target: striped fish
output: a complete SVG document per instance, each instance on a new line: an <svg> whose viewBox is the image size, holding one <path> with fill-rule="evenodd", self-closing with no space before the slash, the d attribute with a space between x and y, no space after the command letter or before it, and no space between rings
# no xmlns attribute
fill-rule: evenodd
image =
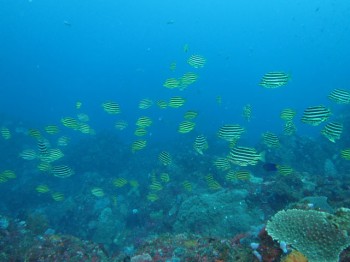
<svg viewBox="0 0 350 262"><path fill-rule="evenodd" d="M245 147L234 147L230 152L228 159L234 164L241 166L255 165L257 164L259 160L264 162L265 156L265 152L259 153L258 154L255 148Z"/></svg>
<svg viewBox="0 0 350 262"><path fill-rule="evenodd" d="M228 141L238 140L245 131L245 129L239 125L237 124L226 124L219 129L218 133L218 137Z"/></svg>
<svg viewBox="0 0 350 262"><path fill-rule="evenodd" d="M151 118L147 117L148 116L144 116L137 119L139 120L136 121L136 125L139 127L142 127L143 128L151 126L152 122Z"/></svg>
<svg viewBox="0 0 350 262"><path fill-rule="evenodd" d="M252 116L252 106L249 104L248 104L244 106L243 109L243 114L242 114L245 119L245 120L249 122L251 120Z"/></svg>
<svg viewBox="0 0 350 262"><path fill-rule="evenodd" d="M145 140L136 140L138 141L134 141L132 144L131 148L133 153L137 151L141 150L145 148L147 144L147 141Z"/></svg>
<svg viewBox="0 0 350 262"><path fill-rule="evenodd" d="M79 125L77 120L71 117L65 117L61 119L61 122L65 127L73 129L78 129Z"/></svg>
<svg viewBox="0 0 350 262"><path fill-rule="evenodd" d="M217 180L215 180L212 174L207 174L209 175L205 176L205 179L210 190L216 190L221 189L221 186Z"/></svg>
<svg viewBox="0 0 350 262"><path fill-rule="evenodd" d="M219 157L217 158L213 161L214 166L219 170L225 171L226 170L230 169L231 167L228 159L226 158Z"/></svg>
<svg viewBox="0 0 350 262"><path fill-rule="evenodd" d="M142 99L139 103L139 106L137 106L141 109L146 109L150 108L153 104L153 101L147 98L144 98L146 99Z"/></svg>
<svg viewBox="0 0 350 262"><path fill-rule="evenodd" d="M322 134L330 141L334 143L336 139L337 140L340 139L343 129L343 124L335 122L328 122L321 131L321 135Z"/></svg>
<svg viewBox="0 0 350 262"><path fill-rule="evenodd" d="M102 106L104 110L105 111L110 114L117 114L121 113L121 110L119 104L115 102L111 101L107 101L102 104Z"/></svg>
<svg viewBox="0 0 350 262"><path fill-rule="evenodd" d="M341 151L341 157L346 160L350 160L350 148L346 149L345 149Z"/></svg>
<svg viewBox="0 0 350 262"><path fill-rule="evenodd" d="M126 127L127 129L128 123L125 121L122 120L117 122L116 121L115 128L121 131L125 129Z"/></svg>
<svg viewBox="0 0 350 262"><path fill-rule="evenodd" d="M145 136L147 134L147 130L145 128L141 127L140 127L136 129L134 133L135 135L141 137L141 136Z"/></svg>
<svg viewBox="0 0 350 262"><path fill-rule="evenodd" d="M96 187L95 187L91 189L91 194L97 197L103 197L105 194L102 188Z"/></svg>
<svg viewBox="0 0 350 262"><path fill-rule="evenodd" d="M206 59L203 56L199 55L192 55L188 58L187 62L189 65L195 68L200 68L204 67L205 63L206 63Z"/></svg>
<svg viewBox="0 0 350 262"><path fill-rule="evenodd" d="M49 155L48 150L48 145L49 147L48 141L47 141L43 139L39 139L37 143L39 155L41 157L47 157Z"/></svg>
<svg viewBox="0 0 350 262"><path fill-rule="evenodd" d="M327 120L331 114L331 113L330 109L327 108L322 105L318 105L320 106L314 106L308 107L304 112L301 121L304 123L316 126L323 122Z"/></svg>
<svg viewBox="0 0 350 262"><path fill-rule="evenodd" d="M178 108L184 105L184 104L186 100L183 98L179 96L175 96L171 98L170 99L168 105L170 107L174 108Z"/></svg>
<svg viewBox="0 0 350 262"><path fill-rule="evenodd" d="M262 134L263 142L266 146L273 148L281 146L280 145L280 144L278 136L270 132L266 132Z"/></svg>
<svg viewBox="0 0 350 262"><path fill-rule="evenodd" d="M277 88L283 86L287 84L291 78L290 75L283 72L269 72L263 76L259 85L264 87L267 88Z"/></svg>
<svg viewBox="0 0 350 262"><path fill-rule="evenodd" d="M190 110L186 112L185 111L184 118L188 120L192 120L198 116L198 112Z"/></svg>
<svg viewBox="0 0 350 262"><path fill-rule="evenodd" d="M166 166L171 164L172 160L170 153L166 151L162 151L159 155L158 158L161 163Z"/></svg>
<svg viewBox="0 0 350 262"><path fill-rule="evenodd" d="M197 81L198 77L198 75L192 72L187 72L189 73L186 73L179 79L180 83L180 90L184 90L185 88L191 84L195 83Z"/></svg>
<svg viewBox="0 0 350 262"><path fill-rule="evenodd" d="M63 201L64 199L64 194L59 192L53 192L51 195L53 199L54 200L58 202Z"/></svg>
<svg viewBox="0 0 350 262"><path fill-rule="evenodd" d="M10 130L8 128L4 127L3 126L0 130L1 136L6 140L10 139L12 135L11 134Z"/></svg>
<svg viewBox="0 0 350 262"><path fill-rule="evenodd" d="M277 165L277 170L280 175L286 176L292 174L294 170L289 166L281 165Z"/></svg>
<svg viewBox="0 0 350 262"><path fill-rule="evenodd" d="M26 149L22 151L19 155L22 159L27 160L33 160L37 158L37 154L35 150L30 149Z"/></svg>
<svg viewBox="0 0 350 262"><path fill-rule="evenodd" d="M45 131L49 134L57 134L59 132L59 128L55 125L49 125L45 127Z"/></svg>
<svg viewBox="0 0 350 262"><path fill-rule="evenodd" d="M294 123L292 122L294 121L286 121L283 129L283 133L286 135L293 135L296 131L296 127Z"/></svg>
<svg viewBox="0 0 350 262"><path fill-rule="evenodd" d="M63 165L59 165L57 166L53 166L51 170L50 171L53 176L61 178L66 178L71 176L75 173L74 172L69 166Z"/></svg>
<svg viewBox="0 0 350 262"><path fill-rule="evenodd" d="M292 121L296 114L296 111L295 110L290 108L286 108L285 110L284 108L280 114L281 119L282 119L286 121Z"/></svg>
<svg viewBox="0 0 350 262"><path fill-rule="evenodd" d="M332 101L338 104L349 104L350 102L350 92L346 90L340 89L334 89L328 96L328 98Z"/></svg>
<svg viewBox="0 0 350 262"><path fill-rule="evenodd" d="M193 146L197 153L201 154L202 156L203 154L203 150L204 152L207 148L208 150L208 143L206 139L203 135L198 135L195 140Z"/></svg>
<svg viewBox="0 0 350 262"><path fill-rule="evenodd" d="M181 123L180 124L178 128L178 132L183 134L191 132L195 127L195 123L188 121L184 121Z"/></svg>
<svg viewBox="0 0 350 262"><path fill-rule="evenodd" d="M166 101L162 100L158 100L157 102L157 106L162 109L168 108L166 107L168 106Z"/></svg>
<svg viewBox="0 0 350 262"><path fill-rule="evenodd" d="M180 86L180 81L175 78L170 78L166 79L163 85L163 86L167 88L172 89L176 88Z"/></svg>

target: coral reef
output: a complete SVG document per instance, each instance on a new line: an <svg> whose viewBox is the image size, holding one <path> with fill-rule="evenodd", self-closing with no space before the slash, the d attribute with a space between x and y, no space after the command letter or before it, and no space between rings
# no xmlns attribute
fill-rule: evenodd
<svg viewBox="0 0 350 262"><path fill-rule="evenodd" d="M8 218L6 218L7 227L0 227L0 261L97 261L108 261L108 256L100 246L89 241L83 241L75 237L66 235L44 234L39 235L30 230L25 221L12 220ZM5 216L1 216L2 220L4 220Z"/></svg>
<svg viewBox="0 0 350 262"><path fill-rule="evenodd" d="M244 232L249 230L251 225L259 224L263 221L259 219L261 214L256 210L248 210L246 202L243 200L248 196L248 191L244 190L234 190L230 191L222 191L212 194L204 194L191 197L184 201L180 207L174 227L175 232L181 233L184 232L198 233L204 236L219 237L230 237L239 233Z"/></svg>
<svg viewBox="0 0 350 262"><path fill-rule="evenodd" d="M350 245L350 239L347 232L350 230L350 209L339 209L334 215L324 212L312 210L305 210L291 209L280 211L269 220L266 227L267 232L275 240L284 241L291 245L306 256L310 262L319 262L323 261L331 262L335 262L339 261L339 256L342 251Z"/></svg>

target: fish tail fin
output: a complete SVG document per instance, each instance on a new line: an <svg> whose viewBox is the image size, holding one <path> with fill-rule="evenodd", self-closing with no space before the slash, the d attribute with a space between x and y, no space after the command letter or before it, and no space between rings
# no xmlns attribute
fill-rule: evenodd
<svg viewBox="0 0 350 262"><path fill-rule="evenodd" d="M266 162L266 151L262 151L260 154L260 159L262 162Z"/></svg>

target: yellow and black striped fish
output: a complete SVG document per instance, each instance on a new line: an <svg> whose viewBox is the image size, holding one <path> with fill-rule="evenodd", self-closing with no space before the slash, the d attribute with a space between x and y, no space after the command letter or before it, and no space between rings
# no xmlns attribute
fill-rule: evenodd
<svg viewBox="0 0 350 262"><path fill-rule="evenodd" d="M136 140L138 141L134 141L131 147L133 153L137 151L141 150L145 148L147 144L147 141L145 140Z"/></svg>
<svg viewBox="0 0 350 262"><path fill-rule="evenodd" d="M178 108L184 105L186 101L185 99L179 96L175 96L171 98L170 99L168 105L170 107L174 108Z"/></svg>
<svg viewBox="0 0 350 262"><path fill-rule="evenodd" d="M196 111L190 110L186 112L185 111L184 118L188 120L192 120L196 118L198 116L198 112Z"/></svg>
<svg viewBox="0 0 350 262"><path fill-rule="evenodd" d="M169 67L171 71L175 71L177 66L176 62L172 62Z"/></svg>
<svg viewBox="0 0 350 262"><path fill-rule="evenodd" d="M345 149L341 151L341 157L346 160L350 160L350 148L346 149Z"/></svg>
<svg viewBox="0 0 350 262"><path fill-rule="evenodd" d="M324 127L321 132L328 140L334 143L336 139L337 140L340 139L343 129L343 124L335 122L328 122Z"/></svg>
<svg viewBox="0 0 350 262"><path fill-rule="evenodd" d="M193 187L190 181L186 180L182 183L182 185L186 191L191 192L193 188Z"/></svg>
<svg viewBox="0 0 350 262"><path fill-rule="evenodd" d="M255 148L238 146L239 147L234 147L230 152L228 159L234 164L241 166L255 165L260 161L264 161L265 157L265 153L264 152L260 153L257 152Z"/></svg>
<svg viewBox="0 0 350 262"><path fill-rule="evenodd" d="M48 148L49 144L47 140L43 139L39 139L37 143L38 149L38 155L40 158L43 157L47 157L49 155L48 150Z"/></svg>
<svg viewBox="0 0 350 262"><path fill-rule="evenodd" d="M217 157L213 162L214 166L219 170L225 171L226 170L230 169L231 167L228 159L226 158L221 157Z"/></svg>
<svg viewBox="0 0 350 262"><path fill-rule="evenodd" d="M292 121L294 118L296 114L296 111L295 110L290 108L285 108L287 109L283 109L280 114L280 118L286 121Z"/></svg>
<svg viewBox="0 0 350 262"><path fill-rule="evenodd" d="M160 176L161 181L165 183L168 183L170 181L170 177L168 173L161 173Z"/></svg>
<svg viewBox="0 0 350 262"><path fill-rule="evenodd" d="M111 101L107 101L103 103L102 106L104 110L105 111L110 114L117 114L121 113L121 110L119 104L115 102Z"/></svg>
<svg viewBox="0 0 350 262"><path fill-rule="evenodd" d="M284 125L283 132L286 135L293 135L296 131L297 130L295 125L293 121L286 121Z"/></svg>
<svg viewBox="0 0 350 262"><path fill-rule="evenodd" d="M208 174L205 178L205 179L210 190L217 190L221 189L221 186L217 180L215 180L212 174Z"/></svg>
<svg viewBox="0 0 350 262"><path fill-rule="evenodd" d="M65 127L70 128L75 130L78 129L79 125L78 121L75 119L71 117L65 117L61 119L61 122Z"/></svg>
<svg viewBox="0 0 350 262"><path fill-rule="evenodd" d="M149 187L151 190L156 191L161 191L163 188L162 184L158 181L157 180L153 180Z"/></svg>
<svg viewBox="0 0 350 262"><path fill-rule="evenodd" d="M192 55L188 58L187 63L191 66L195 68L200 68L204 67L205 63L206 65L206 60L203 56L199 55L195 54L197 55Z"/></svg>
<svg viewBox="0 0 350 262"><path fill-rule="evenodd" d="M266 132L262 134L263 142L266 146L273 148L281 146L280 145L280 144L278 136L270 132Z"/></svg>
<svg viewBox="0 0 350 262"><path fill-rule="evenodd" d="M237 124L226 124L221 127L218 132L218 137L223 139L227 141L230 141L235 140L240 138L241 136L245 131L245 129L239 125Z"/></svg>
<svg viewBox="0 0 350 262"><path fill-rule="evenodd" d="M147 195L147 199L152 202L156 201L160 198L159 197L156 193L150 193Z"/></svg>
<svg viewBox="0 0 350 262"><path fill-rule="evenodd" d="M39 154L38 157L41 161L49 163L56 161L60 159L64 156L63 152L59 149L48 149L46 154Z"/></svg>
<svg viewBox="0 0 350 262"><path fill-rule="evenodd" d="M195 140L193 146L197 153L201 154L202 155L203 155L203 151L207 150L208 148L208 144L207 140L204 135L198 135Z"/></svg>
<svg viewBox="0 0 350 262"><path fill-rule="evenodd" d="M19 155L22 159L27 160L33 160L37 158L37 154L35 150L30 149L26 149L22 151Z"/></svg>
<svg viewBox="0 0 350 262"><path fill-rule="evenodd" d="M181 123L180 124L178 128L178 132L183 134L191 132L195 127L195 123L194 123L190 121L184 121Z"/></svg>
<svg viewBox="0 0 350 262"><path fill-rule="evenodd" d="M332 101L338 104L349 104L350 102L350 92L346 90L340 89L334 89L328 96L328 98Z"/></svg>
<svg viewBox="0 0 350 262"><path fill-rule="evenodd" d="M6 127L2 127L0 131L2 137L6 140L10 139L12 136L10 130Z"/></svg>
<svg viewBox="0 0 350 262"><path fill-rule="evenodd" d="M145 116L138 118L138 120L136 121L136 125L139 127L143 128L151 126L153 122L151 118L146 116Z"/></svg>
<svg viewBox="0 0 350 262"><path fill-rule="evenodd" d="M244 106L243 109L243 116L246 120L246 121L250 122L250 121L252 117L252 106L249 104L248 104Z"/></svg>
<svg viewBox="0 0 350 262"><path fill-rule="evenodd" d="M102 188L98 187L95 187L91 189L91 194L97 197L103 197L105 194Z"/></svg>
<svg viewBox="0 0 350 262"><path fill-rule="evenodd" d="M113 180L114 187L115 185L117 188L121 188L127 184L129 182L124 178L117 178Z"/></svg>
<svg viewBox="0 0 350 262"><path fill-rule="evenodd" d="M140 137L143 136L147 135L147 131L144 127L140 127L136 129L134 133L135 135Z"/></svg>
<svg viewBox="0 0 350 262"><path fill-rule="evenodd" d="M158 158L161 163L166 166L171 164L172 162L172 158L169 152L165 151L163 151L159 154Z"/></svg>
<svg viewBox="0 0 350 262"><path fill-rule="evenodd" d="M63 193L59 192L53 192L51 195L53 199L54 200L58 202L65 200L63 199L65 198Z"/></svg>
<svg viewBox="0 0 350 262"><path fill-rule="evenodd" d="M290 166L282 165L277 165L276 168L277 166L277 170L280 175L286 176L292 174L294 170Z"/></svg>
<svg viewBox="0 0 350 262"><path fill-rule="evenodd" d="M59 146L64 147L62 146L67 146L70 140L69 138L65 136L62 136L58 138L57 142L57 146Z"/></svg>
<svg viewBox="0 0 350 262"><path fill-rule="evenodd" d="M162 100L158 100L157 102L157 106L161 109L163 109L167 108L168 105L166 101Z"/></svg>
<svg viewBox="0 0 350 262"><path fill-rule="evenodd" d="M235 178L238 180L250 180L251 176L251 172L247 170L239 170L235 171Z"/></svg>
<svg viewBox="0 0 350 262"><path fill-rule="evenodd" d="M331 114L331 110L322 105L318 105L320 106L314 106L308 107L304 112L301 121L304 123L316 126L325 121L329 118Z"/></svg>
<svg viewBox="0 0 350 262"><path fill-rule="evenodd" d="M198 78L198 75L192 72L187 72L189 73L185 73L179 80L180 84L180 90L183 90L188 86L196 82Z"/></svg>
<svg viewBox="0 0 350 262"><path fill-rule="evenodd" d="M45 127L45 131L49 134L54 135L52 134L57 134L59 132L59 128L55 125L49 125Z"/></svg>
<svg viewBox="0 0 350 262"><path fill-rule="evenodd" d="M76 104L76 109L80 109L82 106L82 102L81 101L77 101Z"/></svg>
<svg viewBox="0 0 350 262"><path fill-rule="evenodd" d="M53 166L50 171L53 176L61 178L66 178L72 176L74 173L73 169L66 165L56 165L58 166Z"/></svg>
<svg viewBox="0 0 350 262"><path fill-rule="evenodd" d="M51 170L52 166L50 163L46 162L41 162L37 165L37 169L42 172L49 172Z"/></svg>
<svg viewBox="0 0 350 262"><path fill-rule="evenodd" d="M37 192L42 194L44 193L48 193L50 190L50 188L45 184L40 184L42 185L38 185L35 189Z"/></svg>
<svg viewBox="0 0 350 262"><path fill-rule="evenodd" d="M165 87L169 89L171 89L178 88L180 85L180 81L175 78L170 78L166 79L163 85Z"/></svg>
<svg viewBox="0 0 350 262"><path fill-rule="evenodd" d="M275 71L277 72L270 72L265 74L262 78L259 85L264 87L267 88L277 88L283 86L287 84L291 78L290 75L283 72L279 72Z"/></svg>
<svg viewBox="0 0 350 262"><path fill-rule="evenodd" d="M121 120L121 121L116 122L115 127L116 129L121 131L125 129L126 127L127 129L128 123L125 121Z"/></svg>
<svg viewBox="0 0 350 262"><path fill-rule="evenodd" d="M137 106L141 109L147 109L151 107L153 105L153 101L151 99L147 98L144 99L143 99L139 102L139 106Z"/></svg>

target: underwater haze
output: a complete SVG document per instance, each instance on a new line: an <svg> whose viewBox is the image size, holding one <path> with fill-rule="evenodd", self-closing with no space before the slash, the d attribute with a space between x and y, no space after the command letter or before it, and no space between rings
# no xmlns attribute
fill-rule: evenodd
<svg viewBox="0 0 350 262"><path fill-rule="evenodd" d="M1 0L0 7L0 192L3 197L0 206L0 231L21 227L9 225L26 221L28 230L51 241L52 234L74 236L103 246L105 257L90 261L167 261L269 261L263 245L268 245L259 232L274 213L287 208L313 209L333 213L334 208L349 207L348 192L350 149L349 131L350 127L350 2L343 0L326 1L316 0L222 1L202 0L127 0L61 0ZM243 260L219 257L190 259L177 253L153 256L151 244L143 246L149 236L157 236L162 243L164 234L186 234L196 234L196 243L207 237L232 238L232 247L247 245L249 251ZM9 244L8 249L0 249L6 259L21 259L25 256L35 259L34 251L22 250L16 258ZM296 249L314 262L312 255L291 245L288 252L277 251L273 258L279 261ZM189 235L181 248L194 251L198 246ZM328 199L327 208L314 208L318 198ZM135 260L143 251L150 254L152 260ZM212 205L225 207L221 213L211 213ZM250 243L260 242L260 248L249 248ZM315 202L305 201L306 197L318 197ZM224 217L230 226L219 225Z"/></svg>

